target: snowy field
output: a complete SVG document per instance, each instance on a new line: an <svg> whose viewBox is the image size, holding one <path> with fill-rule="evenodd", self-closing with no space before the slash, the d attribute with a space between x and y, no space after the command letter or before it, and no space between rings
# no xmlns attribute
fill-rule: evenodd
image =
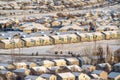
<svg viewBox="0 0 120 80"><path fill-rule="evenodd" d="M65 54L69 51L71 51L75 53L76 53L80 52L86 48L89 48L94 50L95 48L95 42L81 42L79 43L64 44L59 44L55 45L41 46L36 47L22 48L20 49L20 53L25 54L29 54L38 52L40 54L54 54L55 51L59 51L57 52L62 51L63 51L64 55ZM110 48L111 51L113 52L119 48L120 48L120 39L118 40L107 40L97 41L96 43L96 47L99 45L103 46L104 48L105 49L107 45L108 44ZM0 53L2 53L6 54L11 53L11 49L6 50L8 49L0 49ZM18 49L14 49L14 53L19 53L19 49L17 48Z"/></svg>
<svg viewBox="0 0 120 80"><path fill-rule="evenodd" d="M95 50L95 42L82 42L78 43L66 44L60 44L54 45L44 46L34 47L24 48L20 49L20 53L24 54L28 54L32 55L30 54L35 53L37 52L42 55L42 54L49 55L47 54L55 55L54 52L56 51L60 52L61 50L63 53L63 55L68 55L68 51L72 51L75 55L76 54L84 55L84 49L90 49L90 52L87 54L89 54L93 51ZM120 49L120 39L118 40L107 40L97 41L96 43L96 47L100 45L103 46L104 50L105 53L107 45L108 44L112 53L116 50L119 49ZM0 62L6 62L11 61L11 57L8 55L0 55ZM11 49L6 50L4 49L0 49L0 53L9 54L11 54ZM14 53L18 53L17 54L19 53L19 49L14 49Z"/></svg>

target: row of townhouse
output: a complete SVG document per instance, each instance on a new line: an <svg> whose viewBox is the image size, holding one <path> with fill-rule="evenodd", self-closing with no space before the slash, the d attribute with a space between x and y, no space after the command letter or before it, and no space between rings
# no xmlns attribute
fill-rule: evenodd
<svg viewBox="0 0 120 80"><path fill-rule="evenodd" d="M119 38L120 34L119 31L105 31L107 32L102 32L86 33L77 33L77 32L73 34L62 34L64 35L60 34L47 36L48 35L44 35L36 37L28 37L17 39L19 38L15 39L17 38L13 39L4 39L0 40L0 48L5 49L16 48L27 47L42 46L47 45L62 44L74 43L81 42L95 41L102 40L116 39Z"/></svg>
<svg viewBox="0 0 120 80"><path fill-rule="evenodd" d="M14 63L14 64L16 67L15 69L11 69L11 70L6 67L11 67L11 65L14 65L12 64L8 64L2 63L0 65L0 78L4 80L119 80L120 78L120 63L117 63L113 65L108 64L110 63L105 63L97 64L96 66L88 64L80 66L75 64L71 64L67 65L63 59L59 59L55 60L52 60L54 61L52 62L57 62L61 64L62 65L55 64L57 65L47 66L48 67L41 65L37 65L36 63L32 62L24 62ZM45 64L49 64L49 62L51 63L52 61L49 61L49 59L46 63L44 60ZM73 57L73 59L71 58L70 58L66 59L67 60L72 59L70 60L70 61L74 59ZM29 64L29 68L28 66Z"/></svg>

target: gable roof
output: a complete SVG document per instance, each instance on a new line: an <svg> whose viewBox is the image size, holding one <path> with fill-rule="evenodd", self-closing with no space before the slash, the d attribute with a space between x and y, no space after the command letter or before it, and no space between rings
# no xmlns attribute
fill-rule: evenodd
<svg viewBox="0 0 120 80"><path fill-rule="evenodd" d="M43 74L39 76L41 76L41 77L45 78L49 78L53 75L51 74Z"/></svg>
<svg viewBox="0 0 120 80"><path fill-rule="evenodd" d="M60 73L56 74L58 75L62 78L66 78L75 77L72 73L68 72L66 73Z"/></svg>
<svg viewBox="0 0 120 80"><path fill-rule="evenodd" d="M114 78L118 76L120 76L120 73L118 72L112 72L110 73L109 73L108 77L110 78Z"/></svg>
<svg viewBox="0 0 120 80"><path fill-rule="evenodd" d="M99 74L104 71L102 70L95 70L91 73L95 74Z"/></svg>

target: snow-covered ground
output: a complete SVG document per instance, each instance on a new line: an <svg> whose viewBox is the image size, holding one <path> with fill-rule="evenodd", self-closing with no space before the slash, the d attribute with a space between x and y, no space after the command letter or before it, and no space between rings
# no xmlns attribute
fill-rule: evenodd
<svg viewBox="0 0 120 80"><path fill-rule="evenodd" d="M57 51L59 52L62 51L64 55L68 55L68 51L71 51L76 54L76 53L79 54L83 55L84 53L84 49L87 49L85 48L90 49L90 51L88 50L88 54L89 54L93 51L95 50L95 42L81 42L79 43L65 44L60 44L54 45L44 46L34 47L24 48L20 49L20 53L26 54L30 54L38 52L40 54L46 54L46 55L48 54L55 55L54 52ZM113 52L118 49L120 48L120 39L118 40L106 40L98 41L96 42L96 46L100 46L99 45L103 46L104 52L106 51L107 44L108 44L111 51L112 52ZM6 62L11 61L11 56L7 55L0 55L0 62ZM7 53L11 54L11 49L6 50L4 49L0 49L0 53L9 54ZM19 53L19 49L14 49L14 53Z"/></svg>
<svg viewBox="0 0 120 80"><path fill-rule="evenodd" d="M66 52L71 51L75 53L76 53L80 52L86 48L89 48L94 50L95 48L95 42L79 42L81 43L77 43L65 44L59 44L55 45L41 46L36 47L22 48L20 49L20 53L25 54L29 54L38 52L40 54L54 54L55 50L56 51L60 52L58 51L64 51L62 52L66 54ZM104 47L104 50L106 48L107 44L109 45L110 49L112 52L118 49L119 47L120 49L120 39L118 40L106 40L98 41L96 42L96 46L100 45ZM0 49L0 53L2 53L6 54L11 53L11 49L5 50L7 49ZM19 53L19 49L14 49L14 53Z"/></svg>

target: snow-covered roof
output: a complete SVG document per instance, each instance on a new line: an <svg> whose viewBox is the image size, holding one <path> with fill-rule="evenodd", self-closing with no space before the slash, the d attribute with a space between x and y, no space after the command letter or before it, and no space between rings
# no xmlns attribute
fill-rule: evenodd
<svg viewBox="0 0 120 80"><path fill-rule="evenodd" d="M85 69L86 69L90 67L94 65L83 65L82 68Z"/></svg>
<svg viewBox="0 0 120 80"><path fill-rule="evenodd" d="M72 62L73 61L80 61L76 58L64 58L67 60Z"/></svg>
<svg viewBox="0 0 120 80"><path fill-rule="evenodd" d="M57 62L65 62L65 63L67 62L63 59L56 59L52 61Z"/></svg>
<svg viewBox="0 0 120 80"><path fill-rule="evenodd" d="M104 71L102 70L95 70L91 73L95 74L99 74Z"/></svg>
<svg viewBox="0 0 120 80"><path fill-rule="evenodd" d="M69 68L68 69L72 70L74 68L78 70L78 71L82 71L81 67L80 67L77 65L70 65L65 67Z"/></svg>
<svg viewBox="0 0 120 80"><path fill-rule="evenodd" d="M47 70L47 68L43 66L38 66L36 67L32 67L33 70L37 71L37 72L41 70L42 71L46 72Z"/></svg>
<svg viewBox="0 0 120 80"><path fill-rule="evenodd" d="M77 25L74 24L70 25L64 26L58 30L67 30L71 29L76 30L85 30L83 28Z"/></svg>
<svg viewBox="0 0 120 80"><path fill-rule="evenodd" d="M41 62L44 64L54 64L54 62L47 60L45 60Z"/></svg>
<svg viewBox="0 0 120 80"><path fill-rule="evenodd" d="M112 72L108 74L108 78L117 78L115 77L120 76L120 72Z"/></svg>
<svg viewBox="0 0 120 80"><path fill-rule="evenodd" d="M113 66L120 66L120 61L119 63L117 63Z"/></svg>
<svg viewBox="0 0 120 80"><path fill-rule="evenodd" d="M45 78L49 78L54 74L44 74L40 75L41 77Z"/></svg>
<svg viewBox="0 0 120 80"><path fill-rule="evenodd" d="M10 71L6 70L0 70L0 74L5 74Z"/></svg>
<svg viewBox="0 0 120 80"><path fill-rule="evenodd" d="M27 70L29 69L27 69L19 68L21 69L17 69L12 72L16 72L23 73Z"/></svg>
<svg viewBox="0 0 120 80"><path fill-rule="evenodd" d="M9 39L3 39L0 41L7 44L8 42L8 44L13 42L18 43L22 40L18 39L14 39L13 41Z"/></svg>
<svg viewBox="0 0 120 80"><path fill-rule="evenodd" d="M35 28L42 30L48 30L50 28L46 28L44 25L37 23L33 23L35 22L31 23L24 23L19 27L24 27L24 30L34 29Z"/></svg>
<svg viewBox="0 0 120 80"><path fill-rule="evenodd" d="M68 72L66 73L58 73L59 76L63 78L68 78L72 77L75 78L75 77L72 73Z"/></svg>

